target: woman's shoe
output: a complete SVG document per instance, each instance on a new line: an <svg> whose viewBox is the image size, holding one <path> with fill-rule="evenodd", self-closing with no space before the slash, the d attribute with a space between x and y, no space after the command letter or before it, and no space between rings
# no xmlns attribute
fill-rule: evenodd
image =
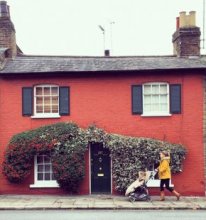
<svg viewBox="0 0 206 220"><path fill-rule="evenodd" d="M165 201L165 195L163 191L161 192L160 193L160 200L158 201Z"/></svg>
<svg viewBox="0 0 206 220"><path fill-rule="evenodd" d="M181 196L180 193L179 193L176 191L174 189L172 193L176 196L177 200L178 201L179 201Z"/></svg>

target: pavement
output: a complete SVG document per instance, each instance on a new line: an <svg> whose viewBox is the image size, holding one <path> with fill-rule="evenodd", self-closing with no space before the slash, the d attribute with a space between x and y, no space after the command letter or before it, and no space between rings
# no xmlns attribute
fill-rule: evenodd
<svg viewBox="0 0 206 220"><path fill-rule="evenodd" d="M176 201L176 197L166 197L166 201L159 201L159 197L155 196L151 196L151 201L142 201L130 202L127 197L122 196L100 195L76 196L60 196L26 195L0 195L0 210L49 210L70 209L75 210L73 209L83 210L87 209L104 210L146 210L206 210L206 197L181 197L180 201Z"/></svg>

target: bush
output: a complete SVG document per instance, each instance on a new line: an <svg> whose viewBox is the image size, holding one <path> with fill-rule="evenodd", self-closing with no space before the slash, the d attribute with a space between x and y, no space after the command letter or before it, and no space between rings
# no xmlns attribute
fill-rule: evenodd
<svg viewBox="0 0 206 220"><path fill-rule="evenodd" d="M62 188L68 190L72 192L76 192L78 185L81 181L85 175L84 164L84 153L87 148L87 144L84 140L83 130L79 128L76 124L72 123L59 123L51 125L42 127L37 129L21 133L14 136L11 140L7 148L5 155L5 159L3 163L3 172L11 183L20 183L30 174L32 166L32 162L35 155L40 154L44 154L51 155L51 158L53 166L54 175L57 181Z"/></svg>
<svg viewBox="0 0 206 220"><path fill-rule="evenodd" d="M150 168L152 164L157 164L159 161L159 152L163 150L169 150L171 153L171 168L173 173L181 172L182 166L182 162L185 157L186 151L182 145L178 144L173 144L153 139L145 138L129 137L121 135L107 133L102 129L100 129L93 125L84 130L80 128L75 123L69 122L71 123L59 123L42 127L15 135L11 140L7 148L3 165L3 172L10 182L17 183L22 182L30 173L34 156L41 153L51 155L54 175L61 188L71 192L77 192L79 184L85 176L85 165L84 154L87 149L88 143L96 142L99 143L103 143L103 146L109 148L112 160L112 175L115 187L117 191L124 192L128 185L136 179L139 171L141 170Z"/></svg>
<svg viewBox="0 0 206 220"><path fill-rule="evenodd" d="M84 136L84 131L80 129L75 129L75 134L72 132L70 132L71 136L63 141L58 141L55 145L54 151L53 151L52 155L52 159L53 169L54 175L62 189L73 192L77 192L79 184L83 179L85 175L85 164L84 155L87 148L88 143L85 140Z"/></svg>

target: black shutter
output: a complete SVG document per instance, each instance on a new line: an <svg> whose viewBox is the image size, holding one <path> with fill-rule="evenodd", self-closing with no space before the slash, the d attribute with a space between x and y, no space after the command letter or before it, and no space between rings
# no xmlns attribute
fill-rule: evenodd
<svg viewBox="0 0 206 220"><path fill-rule="evenodd" d="M132 88L132 114L142 114L143 112L143 104L142 89L142 85L133 85Z"/></svg>
<svg viewBox="0 0 206 220"><path fill-rule="evenodd" d="M59 87L59 111L60 115L69 115L70 113L70 88L68 87Z"/></svg>
<svg viewBox="0 0 206 220"><path fill-rule="evenodd" d="M31 116L33 113L33 88L31 87L23 87L22 90L22 115L25 116Z"/></svg>
<svg viewBox="0 0 206 220"><path fill-rule="evenodd" d="M170 87L170 113L175 114L180 114L181 112L181 85L179 84L171 84Z"/></svg>

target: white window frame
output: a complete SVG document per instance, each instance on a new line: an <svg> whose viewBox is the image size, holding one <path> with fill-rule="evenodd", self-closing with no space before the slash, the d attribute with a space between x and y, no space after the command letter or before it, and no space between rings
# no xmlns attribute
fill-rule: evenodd
<svg viewBox="0 0 206 220"><path fill-rule="evenodd" d="M59 109L59 86L51 84L42 84L34 86L34 91L33 95L34 99L34 116L33 114L32 118L60 118ZM36 101L36 88L39 88L37 87L45 88L43 87L48 87L52 88L53 87L57 87L58 89L58 113L37 113L36 110L37 106Z"/></svg>
<svg viewBox="0 0 206 220"><path fill-rule="evenodd" d="M31 183L30 188L59 188L59 185L56 180L38 180L38 173L37 168L38 170L37 161L37 154L34 158L34 184L32 184ZM42 154L45 156L47 155Z"/></svg>
<svg viewBox="0 0 206 220"><path fill-rule="evenodd" d="M169 88L169 84L166 82L149 82L151 83L147 83L143 84L143 92L142 94L143 98L142 96L143 100L143 114L141 116L149 117L152 116L171 116L170 112L169 114L170 110L170 101L169 99L170 95ZM157 86L163 85L167 85L167 101L168 105L167 106L167 110L164 112L157 111L149 112L145 112L144 105L145 100L144 102L145 97L144 92L144 87L149 85L151 86L154 85L159 85Z"/></svg>

